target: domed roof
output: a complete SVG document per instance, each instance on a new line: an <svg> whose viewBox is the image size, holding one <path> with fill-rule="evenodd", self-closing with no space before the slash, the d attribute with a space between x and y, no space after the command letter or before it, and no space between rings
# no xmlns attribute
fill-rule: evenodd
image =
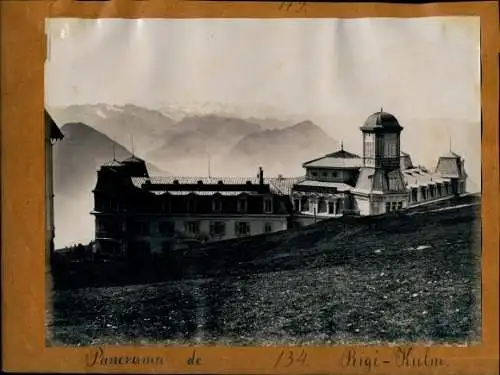
<svg viewBox="0 0 500 375"><path fill-rule="evenodd" d="M374 113L367 118L362 128L363 130L386 129L403 129L395 116L389 113L385 112L381 108L381 111Z"/></svg>
<svg viewBox="0 0 500 375"><path fill-rule="evenodd" d="M148 177L149 173L147 169L146 163L143 159L139 158L133 155L126 159L121 161L121 163L125 168L126 172L132 177Z"/></svg>

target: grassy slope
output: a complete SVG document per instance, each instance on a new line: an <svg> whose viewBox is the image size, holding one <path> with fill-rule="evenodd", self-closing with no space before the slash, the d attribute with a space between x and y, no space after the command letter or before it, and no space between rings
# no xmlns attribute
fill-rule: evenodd
<svg viewBox="0 0 500 375"><path fill-rule="evenodd" d="M53 294L54 308L50 323L54 343L70 344L137 343L171 342L179 344L196 341L207 343L254 345L270 343L334 343L424 341L461 343L479 339L480 316L477 297L480 292L480 234L478 226L479 206L423 214L388 217L336 220L322 223L295 233L281 233L265 237L229 242L223 246L215 245L191 255L177 267L184 279L156 284L57 291Z"/></svg>

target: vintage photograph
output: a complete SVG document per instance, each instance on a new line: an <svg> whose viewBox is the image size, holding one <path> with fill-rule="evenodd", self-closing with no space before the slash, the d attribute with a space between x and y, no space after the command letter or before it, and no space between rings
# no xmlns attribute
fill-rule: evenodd
<svg viewBox="0 0 500 375"><path fill-rule="evenodd" d="M46 179L46 259L47 269L46 346L143 345L232 345L245 346L427 343L471 346L481 342L481 86L479 17L452 17L324 19L46 19L45 28L48 49L45 70Z"/></svg>

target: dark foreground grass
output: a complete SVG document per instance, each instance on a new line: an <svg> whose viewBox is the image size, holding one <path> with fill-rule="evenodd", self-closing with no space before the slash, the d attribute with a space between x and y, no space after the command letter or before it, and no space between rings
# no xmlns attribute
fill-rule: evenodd
<svg viewBox="0 0 500 375"><path fill-rule="evenodd" d="M140 344L224 344L241 345L292 344L328 344L398 342L470 343L480 339L480 248L479 205L438 212L380 218L349 219L324 222L302 231L212 246L177 262L181 279L153 284L56 290L52 294L53 307L47 322L52 343L58 345Z"/></svg>

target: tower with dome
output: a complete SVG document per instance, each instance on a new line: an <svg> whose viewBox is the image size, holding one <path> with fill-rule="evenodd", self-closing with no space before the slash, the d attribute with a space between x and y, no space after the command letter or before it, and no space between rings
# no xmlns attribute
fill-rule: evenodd
<svg viewBox="0 0 500 375"><path fill-rule="evenodd" d="M327 218L349 214L365 216L384 214L466 193L467 176L462 157L451 150L439 157L436 167L431 170L424 167L414 167L410 155L402 151L400 137L403 127L395 116L382 109L369 116L360 128L362 133L363 151L361 156L345 151L342 144L340 150L302 164L306 171L304 178L293 186L291 195L296 216L304 225Z"/></svg>

